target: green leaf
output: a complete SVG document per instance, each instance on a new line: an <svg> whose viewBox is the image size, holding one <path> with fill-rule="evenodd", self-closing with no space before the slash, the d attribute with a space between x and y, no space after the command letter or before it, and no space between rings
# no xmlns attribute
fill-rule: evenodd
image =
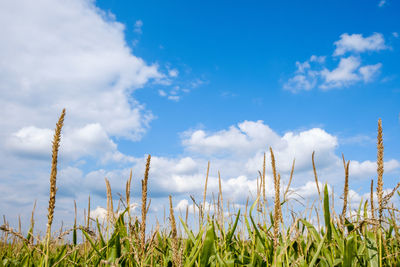
<svg viewBox="0 0 400 267"><path fill-rule="evenodd" d="M181 217L180 215L179 218L183 227L189 238L194 244L195 242L196 241L194 236L191 230L190 231L188 227Z"/></svg>
<svg viewBox="0 0 400 267"><path fill-rule="evenodd" d="M58 262L65 254L67 246L68 245L63 245L60 251L56 257L55 256L54 262Z"/></svg>
<svg viewBox="0 0 400 267"><path fill-rule="evenodd" d="M201 250L200 244L202 240L203 229L200 230L202 231L200 231L196 241L189 256L184 258L186 258L186 260L185 267L189 267L193 266L194 263Z"/></svg>
<svg viewBox="0 0 400 267"><path fill-rule="evenodd" d="M215 231L213 221L210 221L207 227L207 229L205 239L203 245L202 251L200 257L200 266L207 266L208 264L209 259L213 253L213 247L215 239Z"/></svg>
<svg viewBox="0 0 400 267"><path fill-rule="evenodd" d="M110 240L109 245L111 248L111 252L108 257L108 261L115 263L115 262L121 255L121 250L120 235L117 229L116 229L111 239Z"/></svg>
<svg viewBox="0 0 400 267"><path fill-rule="evenodd" d="M379 266L378 255L377 245L375 233L371 232L368 232L365 239L366 250L368 266L373 267L377 267Z"/></svg>
<svg viewBox="0 0 400 267"><path fill-rule="evenodd" d="M327 236L328 235L324 235L323 239L320 242L318 246L317 250L314 255L311 262L310 262L309 266L312 267L314 266L318 258L325 241L325 240Z"/></svg>
<svg viewBox="0 0 400 267"><path fill-rule="evenodd" d="M240 215L240 210L239 208L238 215L237 213L236 218L233 226L228 233L226 239L226 244L229 244L231 241L232 237L234 234L235 230L236 230Z"/></svg>
<svg viewBox="0 0 400 267"><path fill-rule="evenodd" d="M329 242L332 238L331 219L330 214L329 197L327 184L325 184L324 193L324 217L327 234L327 238Z"/></svg>
<svg viewBox="0 0 400 267"><path fill-rule="evenodd" d="M31 226L26 237L27 240L29 241L32 237L32 235L33 227Z"/></svg>
<svg viewBox="0 0 400 267"><path fill-rule="evenodd" d="M227 265L223 259L222 259L218 253L216 253L216 257L219 264L221 266L227 267Z"/></svg>
<svg viewBox="0 0 400 267"><path fill-rule="evenodd" d="M100 224L97 218L96 221L97 226L100 239L101 244L101 248L103 248L105 245L105 241L103 237Z"/></svg>
<svg viewBox="0 0 400 267"><path fill-rule="evenodd" d="M102 256L102 255L91 238L88 234L83 228L82 231L86 238L88 240L92 247L101 258Z"/></svg>
<svg viewBox="0 0 400 267"><path fill-rule="evenodd" d="M253 225L253 227L255 231L257 237L258 237L262 244L265 249L266 249L264 237L263 239L262 237L258 229L258 228L255 223L252 217L251 212L249 216L251 221Z"/></svg>
<svg viewBox="0 0 400 267"><path fill-rule="evenodd" d="M301 222L307 227L308 231L310 231L311 234L315 240L315 241L320 242L321 238L319 234L313 225L306 221L302 219Z"/></svg>
<svg viewBox="0 0 400 267"><path fill-rule="evenodd" d="M352 266L352 262L356 254L356 244L355 240L354 235L350 235L345 242L345 247L343 259L343 266L346 267L350 267Z"/></svg>

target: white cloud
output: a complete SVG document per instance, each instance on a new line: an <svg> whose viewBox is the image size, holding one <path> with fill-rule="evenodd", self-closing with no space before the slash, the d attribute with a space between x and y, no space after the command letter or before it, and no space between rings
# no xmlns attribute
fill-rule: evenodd
<svg viewBox="0 0 400 267"><path fill-rule="evenodd" d="M184 199L180 201L179 202L174 208L175 211L179 211L182 212L187 211L185 210L189 207L189 203L188 200ZM191 210L192 213L193 211L193 207L189 210Z"/></svg>
<svg viewBox="0 0 400 267"><path fill-rule="evenodd" d="M191 89L195 88L192 84L190 89L184 85L186 84L184 82L183 84L174 86L169 90L168 91L160 89L158 92L161 97L165 97L169 100L177 102L181 100L181 99L185 93L189 93ZM177 77L179 73L177 70L169 70L169 76L173 78ZM172 80L167 79L163 79L169 83L167 84L160 84L163 85L171 85Z"/></svg>
<svg viewBox="0 0 400 267"><path fill-rule="evenodd" d="M256 196L257 188L257 180L255 179L250 179L243 175L240 175L240 176L228 179L222 185L223 191L225 195L225 197L237 202L241 202L242 203L246 201L247 197L251 195ZM272 191L270 187L268 187L268 192L270 196L272 195ZM271 181L270 179L267 180Z"/></svg>
<svg viewBox="0 0 400 267"><path fill-rule="evenodd" d="M309 181L302 185L296 188L290 189L296 194L291 194L291 197L294 198L298 199L301 198L307 198L311 197L318 196L318 189L316 184L315 181ZM320 191L322 191L325 185L319 182L318 185ZM328 187L329 192L330 191L330 187Z"/></svg>
<svg viewBox="0 0 400 267"><path fill-rule="evenodd" d="M86 125L81 128L66 128L62 135L60 146L60 153L65 159L76 160L85 156L100 157L103 163L110 161L119 162L127 162L132 161L130 157L124 155L117 150L117 146L109 137L100 124L96 123ZM25 157L48 160L51 154L51 141L55 130L47 129L42 129L32 126L29 127L25 127L12 134L6 143L7 150L17 155Z"/></svg>
<svg viewBox="0 0 400 267"><path fill-rule="evenodd" d="M99 219L97 220L101 223L106 220L107 216L107 209L104 208L100 206L97 206L94 210L90 212L90 218L94 220ZM136 203L132 203L130 206L130 212L133 213L134 213L139 204ZM116 217L120 215L124 210L120 209L122 210L116 211L115 209L114 213L115 218Z"/></svg>
<svg viewBox="0 0 400 267"><path fill-rule="evenodd" d="M254 122L252 121L245 121L235 126L231 126L228 130L224 130L211 134L207 134L204 130L199 130L192 132L187 132L185 135L189 137L183 140L183 145L191 151L204 154L237 153L246 154L260 148L266 147L264 146L279 140L279 136L261 121Z"/></svg>
<svg viewBox="0 0 400 267"><path fill-rule="evenodd" d="M143 24L142 20L137 20L134 25L134 32L139 33L137 34L142 34L142 30Z"/></svg>
<svg viewBox="0 0 400 267"><path fill-rule="evenodd" d="M192 88L196 88L206 83L207 83L207 81L200 79L195 79L195 80L191 82L191 86Z"/></svg>
<svg viewBox="0 0 400 267"><path fill-rule="evenodd" d="M40 129L31 125L30 127L25 127L12 134L9 139L7 143L6 147L14 153L26 156L43 157L49 155L51 146L51 142L54 132L50 129Z"/></svg>
<svg viewBox="0 0 400 267"><path fill-rule="evenodd" d="M98 219L101 224L107 217L107 210L105 208L98 206L95 210L91 211L90 215L90 219L91 218L95 220Z"/></svg>
<svg viewBox="0 0 400 267"><path fill-rule="evenodd" d="M332 70L328 70L325 66L322 70L312 69L309 64L310 60L303 63L295 62L298 67L296 72L300 73L289 79L287 83L284 84L284 88L293 92L297 92L303 90L307 91L313 89L318 85L319 88L324 89L340 88L352 85L360 81L364 81L366 83L373 81L383 64L379 63L374 65L361 65L361 61L360 57L350 56L349 57L340 59L338 66Z"/></svg>
<svg viewBox="0 0 400 267"><path fill-rule="evenodd" d="M348 52L355 52L360 53L368 51L378 51L383 50L389 48L385 45L385 41L383 35L379 33L375 33L368 37L364 38L362 34L350 34L345 33L340 36L340 40L336 41L335 44L336 48L334 52L334 56L339 56L343 55Z"/></svg>
<svg viewBox="0 0 400 267"><path fill-rule="evenodd" d="M383 7L386 3L386 0L380 0L378 5L379 7Z"/></svg>
<svg viewBox="0 0 400 267"><path fill-rule="evenodd" d="M299 74L300 75L296 75L288 80L288 82L284 84L284 89L294 92L302 91L303 90L308 91L316 87L316 79L313 77L308 76Z"/></svg>
<svg viewBox="0 0 400 267"><path fill-rule="evenodd" d="M399 33L398 32L394 32L392 33L393 37L398 38L399 37Z"/></svg>
<svg viewBox="0 0 400 267"><path fill-rule="evenodd" d="M286 82L283 87L286 90L288 90L294 93L301 91L307 91L311 90L316 87L317 83L319 80L320 70L322 65L325 61L325 56L320 56L312 55L309 59L304 62L296 61L296 68L295 75Z"/></svg>
<svg viewBox="0 0 400 267"><path fill-rule="evenodd" d="M96 156L94 155L110 151L114 151L117 149L117 145L111 140L109 138L106 132L99 123L89 124L79 129L76 129L70 132L66 130L65 137L61 146L62 151L68 155L75 155L76 159L84 155L89 155Z"/></svg>
<svg viewBox="0 0 400 267"><path fill-rule="evenodd" d="M159 90L158 92L160 96L164 97L168 95L167 94L164 90Z"/></svg>
<svg viewBox="0 0 400 267"><path fill-rule="evenodd" d="M316 157L318 160L320 167L325 167L331 164L336 164L336 157L334 152L338 145L337 137L330 134L319 128L315 128L297 133L291 132L287 132L282 138L286 144L282 149L277 151L277 158L286 163L285 165L285 171L289 171L291 167L291 160L284 160L287 159L291 159L296 158L296 163L297 169L301 169L309 167L310 159L312 152L315 151Z"/></svg>
<svg viewBox="0 0 400 267"><path fill-rule="evenodd" d="M167 97L169 100L176 101L176 102L180 100L180 96L175 95L171 95Z"/></svg>
<svg viewBox="0 0 400 267"><path fill-rule="evenodd" d="M0 103L3 107L0 112L1 117L14 118L9 120L2 120L1 125L3 137L30 125L40 128L50 128L63 107L67 108L67 118L69 125L79 128L92 123L99 123L109 135L137 140L144 134L153 116L143 106L132 98L131 93L136 89L142 87L151 79L163 79L164 75L159 72L157 65L148 65L141 59L132 54L124 39L124 26L111 18L95 7L91 1L56 1L42 0L33 2L20 0L0 2L0 23L7 26L0 29L2 40L0 47ZM19 21L16 17L25 18Z"/></svg>
<svg viewBox="0 0 400 267"><path fill-rule="evenodd" d="M186 133L186 136L182 143L189 151L209 156L229 156L236 160L241 157L246 167L249 172L258 170L262 163L262 152L268 151L270 145L274 150L278 164L278 170L285 172L290 172L292 161L296 157L296 170L303 170L309 167L312 152L315 151L321 167L329 165L329 162L336 162L337 158L333 153L338 144L336 137L329 134L320 128L315 128L297 133L293 132L288 132L280 136L265 124L261 121L245 121L235 126L230 126L229 129L207 134L204 130L199 130ZM267 156L269 160L269 152Z"/></svg>
<svg viewBox="0 0 400 267"><path fill-rule="evenodd" d="M178 174L190 174L197 171L198 169L198 167L196 163L193 159L189 157L184 157L186 158L182 158L174 167L174 172Z"/></svg>
<svg viewBox="0 0 400 267"><path fill-rule="evenodd" d="M174 78L178 76L179 72L177 69L170 69L168 73L170 77L174 77Z"/></svg>
<svg viewBox="0 0 400 267"><path fill-rule="evenodd" d="M310 57L310 61L312 62L316 62L321 64L325 62L326 58L326 56L319 56L313 55Z"/></svg>
<svg viewBox="0 0 400 267"><path fill-rule="evenodd" d="M382 65L383 64L379 63L374 65L369 65L361 67L360 67L359 71L361 75L364 82L370 82L373 78L378 72L381 69Z"/></svg>
<svg viewBox="0 0 400 267"><path fill-rule="evenodd" d="M110 162L115 163L131 163L135 161L134 157L130 156L124 154L119 151L109 151L111 152L106 152L105 154L101 156L100 162L103 164L110 163Z"/></svg>
<svg viewBox="0 0 400 267"><path fill-rule="evenodd" d="M375 176L376 176L377 165L376 162L373 162L368 160L363 162L355 161L350 161L349 171L349 175L352 177L359 178L364 178L368 177L371 178ZM384 162L384 169L386 173L389 173L399 168L400 168L400 162L394 159L391 159L391 160Z"/></svg>
<svg viewBox="0 0 400 267"><path fill-rule="evenodd" d="M359 75L356 72L359 67L361 63L360 59L353 56L345 58L341 58L338 67L329 72L328 68L321 71L321 75L325 82L319 87L326 89L330 88L347 86L354 83L360 79Z"/></svg>
<svg viewBox="0 0 400 267"><path fill-rule="evenodd" d="M343 176L342 159L335 153L338 146L338 138L319 128L315 128L298 132L289 131L282 135L277 134L261 121L245 121L235 126L231 126L227 129L214 132L207 132L203 130L190 131L185 133L182 142L187 151L192 153L201 159L202 164L197 164L205 168L207 159L211 160L212 169L221 171L225 182L223 186L229 188L229 195L236 196L234 188L242 188L246 191L251 190L245 188L255 188L255 179L258 175L256 171L262 169L263 155L266 151L267 171L271 172L270 165L269 145L273 148L277 164L277 169L282 175L282 179L287 179L291 169L293 159L296 159L295 170L295 180L299 183L305 183L313 176L311 160L311 155L315 150L315 162L322 181L328 181L333 184L339 182L338 178ZM350 175L358 179L370 178L376 171L376 164L368 161L360 162L351 160ZM385 162L385 172L390 173L400 168L400 163L392 159ZM242 181L243 186L228 186L230 178L234 181ZM202 186L198 184L198 191L202 190ZM267 175L267 179L272 182L270 175Z"/></svg>
<svg viewBox="0 0 400 267"><path fill-rule="evenodd" d="M296 63L297 71L295 72L301 73L305 73L305 71L311 67L309 62L307 61L300 63L302 62L297 61Z"/></svg>
<svg viewBox="0 0 400 267"><path fill-rule="evenodd" d="M309 91L317 87L324 90L329 89L347 87L361 81L365 83L372 82L379 72L382 67L381 63L369 65L362 65L360 56L350 55L346 57L341 57L338 66L331 70L326 67L326 57L322 56L312 55L309 59L303 62L296 61L296 70L293 76L286 81L283 85L283 89L296 93L300 91ZM365 38L360 34L354 34L350 35L346 33L341 35L339 40L334 43L336 47L334 52L334 56L342 56L348 52L353 53L360 53L368 51L377 51L389 48L386 45L382 34L377 33Z"/></svg>

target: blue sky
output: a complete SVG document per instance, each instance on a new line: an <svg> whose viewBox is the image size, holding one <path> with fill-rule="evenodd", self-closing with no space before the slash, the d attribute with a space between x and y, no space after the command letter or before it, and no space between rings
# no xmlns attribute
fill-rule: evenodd
<svg viewBox="0 0 400 267"><path fill-rule="evenodd" d="M400 130L399 115L400 91L399 62L400 36L399 3L395 1L292 1L267 3L259 1L99 1L75 0L70 2L41 0L34 3L22 0L0 3L0 85L1 121L0 211L12 221L19 215L28 216L34 200L38 199L38 220L45 215L52 133L56 120L64 106L67 110L60 155L59 193L57 200L58 218L68 222L76 199L82 211L86 204L87 195L91 195L98 214L106 204L104 176L109 178L115 194L124 192L124 184L132 167L134 174L133 192L139 197L139 182L144 170L144 160L148 152L153 156L150 185L153 213L159 215L168 194L173 194L178 210L188 204L189 195L202 196L207 160L211 161L210 191L217 190L217 170L221 171L224 190L234 204L242 205L245 201L243 192L255 193L257 172L262 166L263 153L271 146L276 150L279 170L285 184L293 157L297 161L293 189L309 197L316 197L311 166L311 153L315 150L321 181L331 184L339 200L343 182L341 152L350 162L351 185L355 204L368 191L370 180L375 174L377 119L382 118L384 130L386 185L389 189L397 183L400 172Z"/></svg>

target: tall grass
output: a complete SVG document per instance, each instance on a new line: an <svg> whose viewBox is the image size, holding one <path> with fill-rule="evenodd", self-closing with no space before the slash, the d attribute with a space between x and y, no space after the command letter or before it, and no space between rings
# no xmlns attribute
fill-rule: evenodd
<svg viewBox="0 0 400 267"><path fill-rule="evenodd" d="M257 198L243 213L239 208L232 216L225 216L226 209L230 212L230 204L224 206L223 190L220 175L218 199L213 209L206 212L206 195L210 163L207 168L203 198L199 205L194 198L199 226L196 230L187 223L188 209L184 220L180 215L178 221L174 215L173 200L169 195L169 226L146 230L147 213L150 204L147 203L149 173L151 156L148 156L142 186L141 218L134 216L130 210L132 172L126 184L125 206L116 213L112 204L111 186L106 178L107 196L107 217L106 228L98 219L94 220L90 218L90 197L85 225L77 225L75 216L74 228L60 232L59 236L51 235L51 227L54 215L56 191L56 182L57 154L65 111L63 111L56 128L53 144L53 156L50 183L50 196L48 221L46 235L43 239L34 234L34 222L32 218L27 236L22 235L20 228L17 232L5 222L0 228L2 235L0 246L0 266L250 266L400 266L400 253L399 210L389 201L400 187L400 183L389 193L385 195L383 188L383 140L381 120L378 124L377 152L377 193L373 189L373 179L371 183L371 196L369 200L362 201L355 213L348 207L349 185L349 164L343 157L344 173L343 206L341 214L337 216L333 206L333 192L330 192L327 184L320 188L313 153L312 160L315 182L319 197L316 204L305 210L296 212L290 209L289 187L293 177L295 161L293 163L289 182L285 190L281 192L280 175L277 171L275 157L271 147L270 150L275 194L273 210L269 212L265 195L265 155L264 157ZM374 197L376 193L378 201L378 220L375 216ZM76 241L78 232L84 236L81 242ZM313 223L311 216L318 217L318 224ZM288 214L282 213L283 207L287 207ZM72 232L72 240L65 237ZM320 226L320 218L323 218L323 226Z"/></svg>

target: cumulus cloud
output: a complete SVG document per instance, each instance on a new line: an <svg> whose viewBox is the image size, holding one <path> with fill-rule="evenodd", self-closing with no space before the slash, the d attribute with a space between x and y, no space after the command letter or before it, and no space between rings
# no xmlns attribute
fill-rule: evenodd
<svg viewBox="0 0 400 267"><path fill-rule="evenodd" d="M382 34L376 33L364 38L361 34L354 34L350 35L346 33L341 35L339 40L334 43L336 47L333 55L336 57L341 55L338 65L332 69L327 67L326 61L326 57L313 55L307 60L303 62L296 61L296 70L293 76L284 83L283 88L294 93L301 91L309 91L315 88L319 88L325 90L335 88L343 88L361 82L368 83L373 81L377 76L382 67L382 63L367 65L363 65L360 54L369 51L378 51L388 49L386 45ZM344 58L345 53L352 54Z"/></svg>
<svg viewBox="0 0 400 267"><path fill-rule="evenodd" d="M52 137L54 132L50 129L41 129L34 126L28 126L30 127L25 127L12 134L9 138L6 147L14 153L19 154L23 156L31 156L40 158L49 155L50 151Z"/></svg>
<svg viewBox="0 0 400 267"><path fill-rule="evenodd" d="M246 154L263 147L267 144L278 140L280 137L261 121L244 121L236 126L232 126L227 130L222 130L212 134L208 134L202 130L198 130L191 132L187 132L184 134L188 137L183 140L183 144L188 150L199 153L206 154L235 153Z"/></svg>
<svg viewBox="0 0 400 267"><path fill-rule="evenodd" d="M179 202L174 208L175 211L181 211L181 212L186 210L187 208L188 206L189 208L189 203L187 199L184 199L180 201ZM190 210L193 210L193 206L192 209Z"/></svg>
<svg viewBox="0 0 400 267"><path fill-rule="evenodd" d="M380 33L375 33L368 37L365 37L361 34L353 34L349 35L348 33L345 33L340 36L340 40L337 41L333 44L337 47L334 52L334 56L340 56L348 52L355 52L360 53L370 51L378 51L383 50L389 48L385 45L384 36Z"/></svg>
<svg viewBox="0 0 400 267"><path fill-rule="evenodd" d="M352 84L360 79L360 78L356 71L359 67L361 63L359 58L351 56L347 58L341 58L338 67L329 72L328 68L321 71L321 75L325 82L321 85L321 88L326 88L341 87L346 86Z"/></svg>
<svg viewBox="0 0 400 267"><path fill-rule="evenodd" d="M149 65L142 59L134 56L124 40L124 26L94 6L91 1L54 1L42 0L33 2L20 0L1 2L0 7L0 23L7 26L0 29L2 40L0 47L0 76L1 98L0 102L3 107L0 112L1 117L12 117L12 120L1 120L2 134L8 135L21 129L17 127L32 125L39 128L52 127L56 117L64 106L67 110L68 122L75 127L82 128L91 123L98 123L103 127L107 134L137 140L144 134L153 116L131 96L133 90L142 87L150 80L163 79L164 75L159 72L157 64ZM24 17L21 21L15 17Z"/></svg>
<svg viewBox="0 0 400 267"><path fill-rule="evenodd" d="M91 212L90 217L95 220L98 219L100 223L101 222L104 221L107 217L107 210L105 208L98 206L97 208L92 211Z"/></svg>
<svg viewBox="0 0 400 267"><path fill-rule="evenodd" d="M96 209L92 210L90 213L90 218L94 220L98 219L101 224L107 217L107 209L100 206L97 206ZM132 203L130 206L130 212L133 213L135 212L138 205L137 203ZM122 210L114 211L114 216L118 216L121 215L124 210L120 209Z"/></svg>
<svg viewBox="0 0 400 267"><path fill-rule="evenodd" d="M62 135L62 140L60 146L60 152L65 159L76 160L84 156L100 157L103 162L113 161L118 162L130 161L130 157L127 156L118 151L116 143L110 139L106 132L98 122L93 124L88 124L81 128L67 128ZM12 134L6 143L6 149L19 156L46 160L51 156L51 141L55 130L43 128L43 129L32 126L29 127L25 127Z"/></svg>
<svg viewBox="0 0 400 267"><path fill-rule="evenodd" d="M283 184L287 183L294 157L296 159L295 172L295 180L292 186L293 191L302 193L307 191L306 197L315 196L314 188L309 184L306 188L301 187L308 183L313 176L312 172L311 155L314 150L317 167L323 182L332 177L324 175L335 169L342 172L340 158L336 156L337 138L321 129L315 128L299 132L290 131L282 135L278 134L261 121L246 121L225 129L213 132L202 132L201 137L198 137L199 131L185 132L182 142L189 156L172 158L153 156L151 163L149 185L149 197L157 199L162 199L170 194L174 196L185 196L192 195L201 199L203 193L208 160L212 161L208 182L208 201L212 194L217 194L219 186L219 172L225 199L235 203L244 203L249 195L254 197L257 193L257 184L258 170L262 170L264 152L268 152L269 145L273 147L277 164L277 169L281 174ZM83 179L85 188L89 188L100 195L104 195L104 176L109 179L114 192L124 192L124 184L120 180L129 176L129 168L122 171L114 170L109 171L103 170L94 171L86 175ZM133 195L140 195L140 179L145 167L146 157L133 159L134 183L132 187L135 191ZM266 192L268 197L273 197L272 176L269 152L266 156L267 164L267 185ZM224 140L222 147L216 140ZM334 183L339 181L330 180Z"/></svg>
<svg viewBox="0 0 400 267"><path fill-rule="evenodd" d="M267 151L270 146L274 149L280 170L286 172L290 171L293 158L296 158L296 163L297 169L304 169L310 162L310 158L313 151L316 152L317 157L321 159L320 164L326 165L328 161L337 160L334 151L338 144L336 137L331 135L319 128L315 128L300 132L287 132L282 137L261 121L245 121L235 126L230 126L228 130L223 130L212 133L207 133L203 130L199 130L191 132L187 132L185 137L182 142L189 151L209 156L221 156L239 158L245 159L245 165L249 171L259 169L263 155L262 152ZM270 153L267 153L268 158Z"/></svg>
<svg viewBox="0 0 400 267"><path fill-rule="evenodd" d="M301 199L313 197L318 196L318 189L319 187L320 193L323 189L325 185L320 182L318 182L318 187L315 181L307 181L305 184L297 187L292 188L290 193L289 198ZM328 184L328 190L331 191L331 188Z"/></svg>
<svg viewBox="0 0 400 267"><path fill-rule="evenodd" d="M344 87L351 85L359 81L363 81L367 83L372 81L379 71L382 65L381 63L373 65L367 65L360 67L361 63L360 59L353 56L345 58L341 58L338 67L330 71L331 70L326 69L322 70L320 74L323 79L323 83L319 87L323 89L337 88Z"/></svg>
<svg viewBox="0 0 400 267"><path fill-rule="evenodd" d="M311 154L315 151L315 160L318 170L328 183L340 182L337 177L343 177L342 160L337 154L338 138L320 128L314 128L298 132L290 131L280 135L274 131L261 121L244 121L227 129L213 132L208 132L201 130L186 132L183 138L182 143L187 150L195 155L200 155L204 158L211 159L213 170L220 170L224 178L223 186L228 188L231 195L235 197L234 188L243 188L247 191L254 191L256 187L257 170L262 169L263 156L266 151L266 160L270 163L269 146L273 148L277 164L277 168L284 179L290 173L293 159L296 159L295 170L296 181L306 183L313 176L311 160ZM368 161L351 161L350 170L350 175L358 179L370 178L376 170L376 163ZM389 173L399 169L400 163L396 160L392 159L385 162L385 171ZM206 160L198 166L206 166ZM271 177L267 175L267 179L272 182ZM236 184L240 182L240 187ZM229 184L234 184L230 188Z"/></svg>
<svg viewBox="0 0 400 267"><path fill-rule="evenodd" d="M356 161L350 161L349 171L349 175L356 178L363 178L368 177L373 178L371 177L376 176L376 171L377 167L376 162L373 162L369 160L367 160L362 162ZM399 168L400 166L400 162L394 159L391 159L391 160L384 162L384 166L385 172L389 173Z"/></svg>

